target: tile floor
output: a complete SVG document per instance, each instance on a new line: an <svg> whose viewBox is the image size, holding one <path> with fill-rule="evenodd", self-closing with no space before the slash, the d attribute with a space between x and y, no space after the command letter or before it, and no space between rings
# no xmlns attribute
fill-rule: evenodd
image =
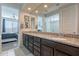
<svg viewBox="0 0 79 59"><path fill-rule="evenodd" d="M10 43L3 44L2 50L3 50L1 54L0 55L1 56L33 56L33 54L28 51L22 44L21 47L19 47L17 46L17 42L12 42Z"/></svg>
<svg viewBox="0 0 79 59"><path fill-rule="evenodd" d="M16 41L17 42L13 42L2 44L2 51L6 51L10 49L12 49L18 47L18 42Z"/></svg>

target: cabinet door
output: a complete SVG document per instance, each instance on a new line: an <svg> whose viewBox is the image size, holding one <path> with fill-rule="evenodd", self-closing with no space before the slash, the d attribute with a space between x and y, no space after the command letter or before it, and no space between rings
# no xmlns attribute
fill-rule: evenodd
<svg viewBox="0 0 79 59"><path fill-rule="evenodd" d="M55 49L54 50L54 56L67 56L69 55L59 50Z"/></svg>
<svg viewBox="0 0 79 59"><path fill-rule="evenodd" d="M57 43L55 47L55 50L57 51L61 51L59 52L66 54L64 55L73 56L78 56L79 54L79 49L75 47L72 46L59 43ZM58 53L56 53L56 54L57 54Z"/></svg>
<svg viewBox="0 0 79 59"><path fill-rule="evenodd" d="M36 42L34 42L34 45L40 47L40 43Z"/></svg>
<svg viewBox="0 0 79 59"><path fill-rule="evenodd" d="M53 54L53 48L47 47L49 46L41 45L41 55L44 56L52 56Z"/></svg>
<svg viewBox="0 0 79 59"><path fill-rule="evenodd" d="M29 43L29 36L27 35L23 36L25 37L23 42L24 42L25 47L27 47L28 49Z"/></svg>
<svg viewBox="0 0 79 59"><path fill-rule="evenodd" d="M40 44L40 38L38 37L34 37L34 42L39 42Z"/></svg>
<svg viewBox="0 0 79 59"><path fill-rule="evenodd" d="M35 48L34 51L34 55L36 56L40 56L40 52L38 52Z"/></svg>
<svg viewBox="0 0 79 59"><path fill-rule="evenodd" d="M34 50L33 45L33 44L29 42L29 49L33 54L33 48Z"/></svg>
<svg viewBox="0 0 79 59"><path fill-rule="evenodd" d="M40 51L40 47L38 47L34 45L34 49L38 51L39 53Z"/></svg>
<svg viewBox="0 0 79 59"><path fill-rule="evenodd" d="M33 43L34 41L34 37L33 36L29 36L29 42Z"/></svg>
<svg viewBox="0 0 79 59"><path fill-rule="evenodd" d="M26 43L25 38L25 34L23 34L23 45L25 46Z"/></svg>
<svg viewBox="0 0 79 59"><path fill-rule="evenodd" d="M36 56L40 56L40 47L38 47L34 45L34 55Z"/></svg>

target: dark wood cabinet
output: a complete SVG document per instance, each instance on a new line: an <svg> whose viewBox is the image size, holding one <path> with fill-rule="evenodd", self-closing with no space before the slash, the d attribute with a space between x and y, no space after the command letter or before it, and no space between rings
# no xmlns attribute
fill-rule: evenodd
<svg viewBox="0 0 79 59"><path fill-rule="evenodd" d="M67 56L69 55L59 50L55 49L54 50L54 56Z"/></svg>
<svg viewBox="0 0 79 59"><path fill-rule="evenodd" d="M34 37L34 45L40 48L41 44L41 39L38 37Z"/></svg>
<svg viewBox="0 0 79 59"><path fill-rule="evenodd" d="M40 48L41 44L41 41L39 37L34 37L34 55L38 56L42 55L40 53L41 49L40 51L41 46Z"/></svg>
<svg viewBox="0 0 79 59"><path fill-rule="evenodd" d="M38 47L34 45L34 55L36 56L40 56L41 55L40 52L40 47Z"/></svg>
<svg viewBox="0 0 79 59"><path fill-rule="evenodd" d="M41 39L42 38L36 37L34 37L34 42L36 42L40 43Z"/></svg>
<svg viewBox="0 0 79 59"><path fill-rule="evenodd" d="M41 55L44 56L53 56L54 52L53 51L53 45L50 44L54 42L51 41L43 38L41 38Z"/></svg>
<svg viewBox="0 0 79 59"><path fill-rule="evenodd" d="M33 43L34 41L34 37L33 36L29 36L29 42Z"/></svg>
<svg viewBox="0 0 79 59"><path fill-rule="evenodd" d="M23 40L23 44L25 47L26 42L25 35L24 33L22 38Z"/></svg>
<svg viewBox="0 0 79 59"><path fill-rule="evenodd" d="M41 55L44 56L53 56L53 48L51 48L47 46L43 45L41 45Z"/></svg>
<svg viewBox="0 0 79 59"><path fill-rule="evenodd" d="M29 42L29 47L28 47L31 52L33 53L34 51L33 52L34 48L33 50L33 44Z"/></svg>
<svg viewBox="0 0 79 59"><path fill-rule="evenodd" d="M40 52L38 50L34 49L34 55L36 56L40 56Z"/></svg>
<svg viewBox="0 0 79 59"><path fill-rule="evenodd" d="M29 35L26 35L25 38L25 45L28 49L29 45Z"/></svg>
<svg viewBox="0 0 79 59"><path fill-rule="evenodd" d="M23 44L27 49L28 47L28 50L34 54L36 56L79 56L79 47L77 47L65 44L57 42L47 39L34 36L25 34L23 34Z"/></svg>
<svg viewBox="0 0 79 59"><path fill-rule="evenodd" d="M25 34L23 34L23 45L26 47L30 46L29 45L29 36Z"/></svg>
<svg viewBox="0 0 79 59"><path fill-rule="evenodd" d="M34 44L34 49L38 51L39 53L40 51L40 47L38 47L35 45Z"/></svg>
<svg viewBox="0 0 79 59"><path fill-rule="evenodd" d="M60 43L56 43L55 50L55 51L59 51L60 52L64 54L62 55L73 56L78 56L79 54L79 48L68 45ZM57 54L58 55L56 52L55 56Z"/></svg>
<svg viewBox="0 0 79 59"><path fill-rule="evenodd" d="M34 39L33 38L35 37L31 36L28 36L29 38L28 37L29 41L28 39L29 43L28 49L29 47L30 52L34 53L34 49L33 45Z"/></svg>

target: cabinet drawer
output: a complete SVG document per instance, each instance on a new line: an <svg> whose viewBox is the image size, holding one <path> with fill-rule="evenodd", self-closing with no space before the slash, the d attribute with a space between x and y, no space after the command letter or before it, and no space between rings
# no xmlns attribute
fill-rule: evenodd
<svg viewBox="0 0 79 59"><path fill-rule="evenodd" d="M29 42L33 43L33 40L29 40Z"/></svg>
<svg viewBox="0 0 79 59"><path fill-rule="evenodd" d="M32 42L33 44L33 39L31 38L29 38L29 42Z"/></svg>
<svg viewBox="0 0 79 59"><path fill-rule="evenodd" d="M69 56L65 53L63 53L63 52L56 49L54 49L54 56Z"/></svg>
<svg viewBox="0 0 79 59"><path fill-rule="evenodd" d="M33 47L31 46L29 46L29 50L33 53Z"/></svg>
<svg viewBox="0 0 79 59"><path fill-rule="evenodd" d="M34 37L34 41L39 42L40 42L40 38L38 37Z"/></svg>
<svg viewBox="0 0 79 59"><path fill-rule="evenodd" d="M40 52L40 47L34 46L34 50L35 49Z"/></svg>
<svg viewBox="0 0 79 59"><path fill-rule="evenodd" d="M34 42L34 46L35 45L39 47L40 47L40 43L36 42Z"/></svg>
<svg viewBox="0 0 79 59"><path fill-rule="evenodd" d="M39 52L34 49L34 55L36 56L40 56L40 52Z"/></svg>
<svg viewBox="0 0 79 59"><path fill-rule="evenodd" d="M29 40L29 36L27 34L25 37L26 40Z"/></svg>
<svg viewBox="0 0 79 59"><path fill-rule="evenodd" d="M29 46L33 46L33 44L29 42Z"/></svg>
<svg viewBox="0 0 79 59"><path fill-rule="evenodd" d="M46 39L42 39L41 42L43 44L48 46L53 47L57 44L56 43L50 40Z"/></svg>
<svg viewBox="0 0 79 59"><path fill-rule="evenodd" d="M57 49L69 55L79 55L79 49L68 45L57 43L55 47Z"/></svg>
<svg viewBox="0 0 79 59"><path fill-rule="evenodd" d="M32 53L33 51L33 44L29 43L29 49Z"/></svg>
<svg viewBox="0 0 79 59"><path fill-rule="evenodd" d="M28 48L29 43L26 39L25 46L27 46Z"/></svg>
<svg viewBox="0 0 79 59"><path fill-rule="evenodd" d="M53 56L53 48L51 48L47 46L42 45L41 48L41 55L44 56Z"/></svg>

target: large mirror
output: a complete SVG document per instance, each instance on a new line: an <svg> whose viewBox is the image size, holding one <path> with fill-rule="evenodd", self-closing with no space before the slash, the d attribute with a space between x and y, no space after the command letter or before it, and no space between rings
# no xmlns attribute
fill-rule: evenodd
<svg viewBox="0 0 79 59"><path fill-rule="evenodd" d="M51 13L44 14L44 15L39 17L38 15L38 30L42 32L46 32L59 33L72 34L79 34L79 16L78 18L79 14L78 15L79 11L78 9L79 9L78 5L79 6L78 4L69 4L71 5L67 5L66 7L59 8L56 10L49 12Z"/></svg>
<svg viewBox="0 0 79 59"><path fill-rule="evenodd" d="M31 17L31 29L35 29L35 17Z"/></svg>

